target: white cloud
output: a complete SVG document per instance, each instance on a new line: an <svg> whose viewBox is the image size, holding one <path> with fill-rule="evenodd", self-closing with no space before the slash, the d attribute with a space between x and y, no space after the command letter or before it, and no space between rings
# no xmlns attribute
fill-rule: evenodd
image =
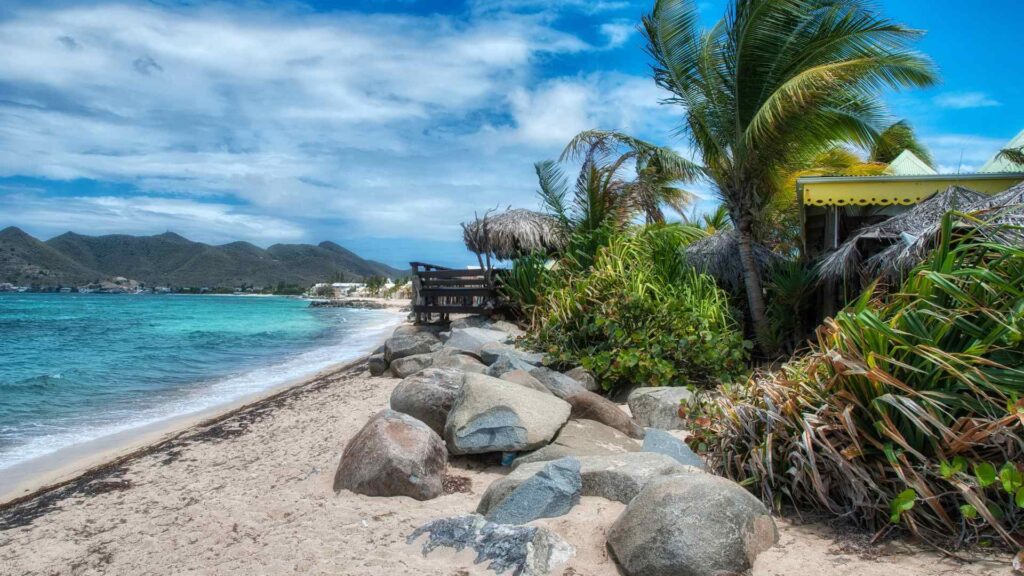
<svg viewBox="0 0 1024 576"><path fill-rule="evenodd" d="M607 38L607 48L615 48L624 45L630 38L636 30L636 24L629 21L616 21L602 24L600 28L601 33Z"/></svg>
<svg viewBox="0 0 1024 576"><path fill-rule="evenodd" d="M947 92L935 96L934 100L935 104L943 108L952 109L966 109L988 107L1000 106L1001 103L982 92Z"/></svg>

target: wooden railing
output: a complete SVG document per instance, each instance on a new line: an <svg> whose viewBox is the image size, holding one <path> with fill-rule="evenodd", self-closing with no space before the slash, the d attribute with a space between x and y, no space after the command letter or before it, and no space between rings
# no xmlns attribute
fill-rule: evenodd
<svg viewBox="0 0 1024 576"><path fill-rule="evenodd" d="M412 303L413 312L417 323L433 321L435 314L438 320L448 320L451 313L482 313L491 311L497 305L497 292L495 287L496 271L476 269L452 269L435 265L411 261Z"/></svg>

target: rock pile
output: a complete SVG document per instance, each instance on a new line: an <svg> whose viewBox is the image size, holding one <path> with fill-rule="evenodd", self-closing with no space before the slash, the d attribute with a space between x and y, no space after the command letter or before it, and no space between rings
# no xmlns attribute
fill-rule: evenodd
<svg viewBox="0 0 1024 576"><path fill-rule="evenodd" d="M367 363L372 375L402 377L390 396L390 409L376 414L346 446L335 479L335 487L371 496L407 496L422 500L440 496L448 455L500 454L513 470L487 488L474 515L438 519L420 527L409 538L410 543L425 533L424 555L439 546L475 549L478 563L487 561L493 571L541 575L572 556L573 548L547 529L526 523L567 514L584 496L605 498L628 505L607 534L607 544L626 576L676 574L695 576L744 572L757 555L777 542L776 528L764 505L737 484L709 473L702 459L682 441L680 406L692 398L684 388L636 388L628 397L630 413L602 395L599 380L581 367L562 374L543 365L543 354L518 349L513 342L523 333L513 325L474 316L452 321L446 332L436 326L402 326Z"/></svg>

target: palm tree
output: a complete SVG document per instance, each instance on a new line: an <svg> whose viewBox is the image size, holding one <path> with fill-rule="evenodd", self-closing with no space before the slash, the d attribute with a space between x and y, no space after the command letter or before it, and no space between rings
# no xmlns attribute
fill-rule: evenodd
<svg viewBox="0 0 1024 576"><path fill-rule="evenodd" d="M927 148L917 138L912 127L906 120L901 120L887 127L878 137L870 150L868 161L876 163L890 163L905 150L909 150L920 159L930 166L934 166L933 160Z"/></svg>
<svg viewBox="0 0 1024 576"><path fill-rule="evenodd" d="M999 157L1004 159L1012 163L1024 166L1024 147L1019 148L1012 148L1004 149L999 152Z"/></svg>
<svg viewBox="0 0 1024 576"><path fill-rule="evenodd" d="M601 158L610 158L619 155L610 163L622 166L633 161L636 177L625 185L624 192L633 210L643 214L647 223L665 223L665 218L662 206L667 205L680 214L696 199L693 194L675 185L680 182L691 181L700 176L699 168L684 159L671 149L658 146L616 131L588 130L576 135L564 149L560 160L593 159L596 163Z"/></svg>
<svg viewBox="0 0 1024 576"><path fill-rule="evenodd" d="M884 111L879 98L882 89L932 85L937 78L931 62L908 47L921 34L877 15L864 0L731 0L726 16L708 31L699 29L697 4L692 0L657 0L652 12L642 20L657 84L672 93L667 102L683 106L683 130L702 159L701 172L714 186L727 208L738 235L738 248L751 320L758 335L768 333L762 282L754 254L754 228L759 215L789 174L806 166L806 159L839 143L849 142L868 148L875 142Z"/></svg>

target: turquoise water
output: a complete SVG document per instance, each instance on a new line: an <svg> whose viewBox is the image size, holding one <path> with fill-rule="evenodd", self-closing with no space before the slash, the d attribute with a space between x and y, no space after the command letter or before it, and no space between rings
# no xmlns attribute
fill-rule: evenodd
<svg viewBox="0 0 1024 576"><path fill-rule="evenodd" d="M0 293L0 469L82 442L216 406L316 372L334 364L355 358L378 342L399 320L394 312L337 308L309 308L306 301L280 297L150 295L34 294Z"/></svg>

